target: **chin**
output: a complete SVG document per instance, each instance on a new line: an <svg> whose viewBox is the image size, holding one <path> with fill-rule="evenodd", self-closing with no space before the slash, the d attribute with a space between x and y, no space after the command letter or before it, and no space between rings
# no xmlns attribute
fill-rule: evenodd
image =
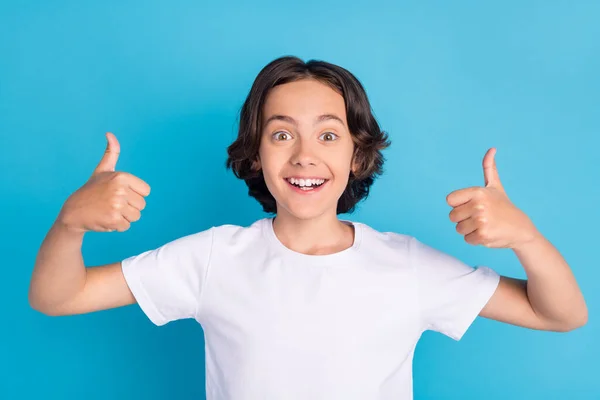
<svg viewBox="0 0 600 400"><path fill-rule="evenodd" d="M289 205L283 206L278 206L278 215L284 213L296 219L305 221L314 219L322 216L331 212L330 207L317 207L313 204L293 205ZM336 210L334 209L334 215Z"/></svg>

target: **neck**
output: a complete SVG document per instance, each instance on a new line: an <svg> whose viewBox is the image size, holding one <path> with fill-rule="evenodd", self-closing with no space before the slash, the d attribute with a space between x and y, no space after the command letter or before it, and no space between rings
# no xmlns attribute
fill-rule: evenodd
<svg viewBox="0 0 600 400"><path fill-rule="evenodd" d="M351 226L340 221L335 212L309 219L300 219L286 212L278 212L273 224L273 228L277 237L285 246L294 251L305 254L314 255L323 255L336 253L351 247L354 241L354 228Z"/></svg>

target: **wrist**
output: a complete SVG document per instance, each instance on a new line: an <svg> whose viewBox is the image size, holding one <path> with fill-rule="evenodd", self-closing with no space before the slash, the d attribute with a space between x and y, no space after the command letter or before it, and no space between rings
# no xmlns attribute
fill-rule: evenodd
<svg viewBox="0 0 600 400"><path fill-rule="evenodd" d="M545 240L544 236L537 230L533 230L523 239L515 243L511 247L511 249L516 252L520 252L525 251L529 248L534 247Z"/></svg>
<svg viewBox="0 0 600 400"><path fill-rule="evenodd" d="M53 224L52 229L60 232L66 235L76 237L81 237L85 234L85 230L77 228L72 225L68 221L63 215L59 215Z"/></svg>

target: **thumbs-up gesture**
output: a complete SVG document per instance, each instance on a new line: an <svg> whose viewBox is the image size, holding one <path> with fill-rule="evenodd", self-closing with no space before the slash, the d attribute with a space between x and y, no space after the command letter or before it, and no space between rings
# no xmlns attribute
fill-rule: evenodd
<svg viewBox="0 0 600 400"><path fill-rule="evenodd" d="M120 151L120 145L113 133L106 133L108 144L104 155L88 181L68 198L60 212L58 220L71 231L83 233L89 231L108 232L116 230L122 232L130 228L130 224L140 219L141 213L146 204L144 197L148 196L150 192L150 186L142 180L129 173L115 171Z"/></svg>
<svg viewBox="0 0 600 400"><path fill-rule="evenodd" d="M509 199L501 183L494 157L496 152L496 148L490 148L484 157L483 164L485 187L472 187L458 190L449 194L446 199L448 204L453 208L449 216L451 221L457 223L456 229L459 234L463 235L466 242L473 245L480 245L493 248L515 248L532 240L539 234L536 228L528 216L515 206Z"/></svg>

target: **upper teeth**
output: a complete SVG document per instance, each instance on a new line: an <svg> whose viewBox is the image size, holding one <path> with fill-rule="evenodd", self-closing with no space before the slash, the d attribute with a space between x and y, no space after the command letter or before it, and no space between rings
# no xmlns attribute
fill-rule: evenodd
<svg viewBox="0 0 600 400"><path fill-rule="evenodd" d="M288 181L293 184L301 186L310 186L319 185L325 182L325 180L323 179L304 179L288 178Z"/></svg>

